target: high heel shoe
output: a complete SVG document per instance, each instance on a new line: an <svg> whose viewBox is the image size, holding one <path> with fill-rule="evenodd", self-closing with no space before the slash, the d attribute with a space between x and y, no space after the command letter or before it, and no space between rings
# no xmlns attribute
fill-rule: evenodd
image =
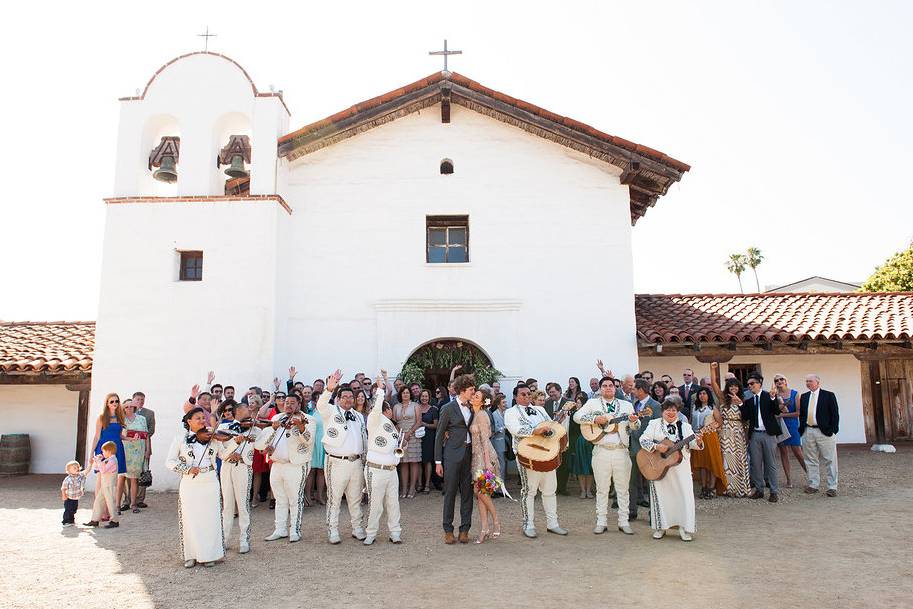
<svg viewBox="0 0 913 609"><path fill-rule="evenodd" d="M492 538L496 538L500 537L501 533L501 525L500 521L495 521L494 526L494 530L492 533Z"/></svg>
<svg viewBox="0 0 913 609"><path fill-rule="evenodd" d="M480 532L479 537L475 542L475 544L483 544L486 539L488 535L489 531L483 528Z"/></svg>

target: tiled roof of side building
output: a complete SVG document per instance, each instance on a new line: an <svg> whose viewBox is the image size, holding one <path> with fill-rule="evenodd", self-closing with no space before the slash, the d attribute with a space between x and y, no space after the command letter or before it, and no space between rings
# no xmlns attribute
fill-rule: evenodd
<svg viewBox="0 0 913 609"><path fill-rule="evenodd" d="M837 340L907 340L913 336L913 293L774 293L752 294L680 294L635 295L636 322L639 340L648 344L703 343L791 342Z"/></svg>
<svg viewBox="0 0 913 609"><path fill-rule="evenodd" d="M67 322L0 322L0 372L8 374L38 374L90 373L92 369L93 355L95 344L95 322L87 321Z"/></svg>

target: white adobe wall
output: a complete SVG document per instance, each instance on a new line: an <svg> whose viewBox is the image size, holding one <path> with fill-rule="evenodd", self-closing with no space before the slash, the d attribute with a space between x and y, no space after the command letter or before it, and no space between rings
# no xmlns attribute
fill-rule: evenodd
<svg viewBox="0 0 913 609"><path fill-rule="evenodd" d="M90 413L90 422L99 414L106 392L118 392L123 400L138 389L147 394L147 406L156 411L157 429L153 441L153 475L176 483L176 477L163 469L163 459L180 420L182 405L194 383L205 383L207 370L217 370L219 383L235 383L241 396L250 384L260 384L274 376L276 267L277 224L289 216L275 201L241 202L147 203L107 205L107 210ZM179 249L203 250L203 282L178 282Z"/></svg>
<svg viewBox="0 0 913 609"><path fill-rule="evenodd" d="M348 371L398 370L411 351L427 341L443 337L461 337L479 344L506 375L565 378L593 367L594 352L606 353L607 365L630 370L636 363L629 193L619 182L616 168L459 106L452 106L452 123L442 125L437 105L295 160L290 166L284 195L295 211L286 245L289 283L287 338L276 360L294 362L309 381L337 365ZM471 263L461 265L431 265L425 263L425 216L469 214ZM444 157L454 160L455 173L441 176L438 165Z"/></svg>
<svg viewBox="0 0 913 609"><path fill-rule="evenodd" d="M735 356L729 363L736 364L759 363L761 372L765 379L765 386L769 388L775 374L781 373L788 379L790 387L800 392L805 392L805 375L816 372L821 378L822 387L836 393L840 411L840 431L837 438L840 443L866 443L862 402L860 362L851 355L771 355L767 356ZM651 370L654 374L654 379L659 379L664 374L670 374L677 384L682 384L681 372L685 368L692 368L698 378L710 375L709 364L702 364L693 357L675 356L640 357L639 370ZM728 364L721 364L722 375L728 371Z"/></svg>
<svg viewBox="0 0 913 609"><path fill-rule="evenodd" d="M65 464L75 457L78 401L79 392L68 391L63 385L0 385L0 435L26 433L30 435L31 453L30 472L38 474L60 474L62 478L65 474Z"/></svg>

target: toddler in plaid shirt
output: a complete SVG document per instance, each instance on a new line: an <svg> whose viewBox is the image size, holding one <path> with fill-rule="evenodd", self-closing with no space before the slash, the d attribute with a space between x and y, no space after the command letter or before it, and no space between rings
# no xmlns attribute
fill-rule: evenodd
<svg viewBox="0 0 913 609"><path fill-rule="evenodd" d="M64 503L64 510L62 523L64 527L74 526L75 522L75 514L78 508L79 500L84 494L85 490L86 472L80 469L80 464L75 460L67 463L65 468L67 475L63 481L61 487L61 498Z"/></svg>

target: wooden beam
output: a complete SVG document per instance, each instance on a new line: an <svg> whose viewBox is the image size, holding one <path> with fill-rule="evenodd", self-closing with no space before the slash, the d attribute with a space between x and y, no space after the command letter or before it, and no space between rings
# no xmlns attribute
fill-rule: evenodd
<svg viewBox="0 0 913 609"><path fill-rule="evenodd" d="M13 385L37 385L60 384L72 384L76 385L90 383L91 374L86 373L70 373L62 374L32 373L16 374L0 373L0 384Z"/></svg>
<svg viewBox="0 0 913 609"><path fill-rule="evenodd" d="M66 389L70 391L75 391L77 392L85 390L89 390L91 387L91 383L87 381L83 383L70 384L66 384Z"/></svg>
<svg viewBox="0 0 913 609"><path fill-rule="evenodd" d="M441 83L441 121L446 124L450 123L451 107L451 93L452 87L450 81L445 81Z"/></svg>
<svg viewBox="0 0 913 609"><path fill-rule="evenodd" d="M691 344L691 349L696 352L700 352L701 350L701 344L698 342Z"/></svg>
<svg viewBox="0 0 913 609"><path fill-rule="evenodd" d="M711 362L724 363L728 362L734 357L730 353L729 355L711 354L701 354L695 356L696 360L702 363L713 363Z"/></svg>

